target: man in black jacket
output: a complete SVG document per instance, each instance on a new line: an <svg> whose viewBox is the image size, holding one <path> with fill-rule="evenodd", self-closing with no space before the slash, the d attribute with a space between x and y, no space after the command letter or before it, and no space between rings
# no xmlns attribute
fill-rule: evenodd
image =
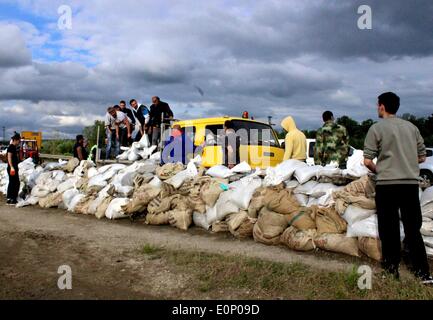
<svg viewBox="0 0 433 320"><path fill-rule="evenodd" d="M169 105L165 102L161 101L159 97L156 96L152 98L152 104L150 108L149 134L151 134L151 140L152 145L158 145L160 140L162 118L167 119L173 119L173 113Z"/></svg>
<svg viewBox="0 0 433 320"><path fill-rule="evenodd" d="M135 138L135 141L140 141L141 137L145 134L147 135L148 129L148 125L150 117L150 112L148 108L144 105L143 104L139 105L136 99L131 99L130 101L130 105L132 109L133 116L135 117L136 122L139 122L139 127L140 127Z"/></svg>
<svg viewBox="0 0 433 320"><path fill-rule="evenodd" d="M122 100L119 104L120 108L120 112L121 111L129 118L130 122L129 127L130 125L130 132L133 133L135 129L136 123L136 121L132 110L128 108L127 109L126 102ZM130 138L128 138L127 142L128 146L130 146L134 140L132 137Z"/></svg>

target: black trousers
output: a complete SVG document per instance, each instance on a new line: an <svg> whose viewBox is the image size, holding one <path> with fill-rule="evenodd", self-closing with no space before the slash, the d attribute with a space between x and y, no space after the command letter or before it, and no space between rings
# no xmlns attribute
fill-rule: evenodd
<svg viewBox="0 0 433 320"><path fill-rule="evenodd" d="M406 184L400 185L376 185L376 203L377 209L379 234L382 244L382 250L383 260L382 265L385 270L397 273L401 258L401 247L400 228L399 209L401 214L401 219L403 223L405 236L405 243L407 247L412 270L416 276L423 277L429 275L429 267L424 243L420 231L422 223L422 216L419 199L419 186Z"/></svg>
<svg viewBox="0 0 433 320"><path fill-rule="evenodd" d="M9 182L7 192L7 199L16 200L17 200L20 186L19 173L16 167L15 175L13 176L10 175L10 169L8 166L7 170L9 178Z"/></svg>
<svg viewBox="0 0 433 320"><path fill-rule="evenodd" d="M127 147L129 146L129 143L127 135L127 128L119 128L119 140L120 146Z"/></svg>

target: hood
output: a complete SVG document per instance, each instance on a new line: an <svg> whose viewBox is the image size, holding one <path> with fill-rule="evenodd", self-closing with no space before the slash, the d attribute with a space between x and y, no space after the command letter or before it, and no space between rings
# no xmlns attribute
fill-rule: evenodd
<svg viewBox="0 0 433 320"><path fill-rule="evenodd" d="M289 116L282 121L281 126L288 132L292 131L297 129L294 119L290 116Z"/></svg>

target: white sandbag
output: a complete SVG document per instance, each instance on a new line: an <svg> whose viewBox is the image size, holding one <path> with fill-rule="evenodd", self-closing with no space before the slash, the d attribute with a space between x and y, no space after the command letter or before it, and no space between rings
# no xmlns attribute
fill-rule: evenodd
<svg viewBox="0 0 433 320"><path fill-rule="evenodd" d="M158 161L158 163L161 158L161 152L155 152L157 153L153 153L149 158L150 160L157 161Z"/></svg>
<svg viewBox="0 0 433 320"><path fill-rule="evenodd" d="M426 206L428 204L433 202L433 186L432 186L428 188L423 192L421 199L421 206Z"/></svg>
<svg viewBox="0 0 433 320"><path fill-rule="evenodd" d="M37 178L35 182L36 182L36 185L45 185L50 178L51 180L52 175L51 172L42 172Z"/></svg>
<svg viewBox="0 0 433 320"><path fill-rule="evenodd" d="M306 193L311 197L318 198L319 198L323 196L329 192L336 191L340 189L342 189L342 187L339 187L331 183L319 183L309 192Z"/></svg>
<svg viewBox="0 0 433 320"><path fill-rule="evenodd" d="M106 165L104 166L103 166L97 169L98 173L101 174L102 174L109 170L112 166L113 165Z"/></svg>
<svg viewBox="0 0 433 320"><path fill-rule="evenodd" d="M130 200L131 199L125 198L116 198L112 200L105 213L105 215L108 219L112 220L114 219L127 218L128 216L124 214L124 211L122 210L122 206L126 206Z"/></svg>
<svg viewBox="0 0 433 320"><path fill-rule="evenodd" d="M294 190L294 194L302 194L309 195L318 184L318 182L316 181L308 181L308 182L299 186Z"/></svg>
<svg viewBox="0 0 433 320"><path fill-rule="evenodd" d="M80 203L86 196L86 195L79 193L78 193L71 199L69 205L67 206L67 210L70 212L74 212L75 208L79 202Z"/></svg>
<svg viewBox="0 0 433 320"><path fill-rule="evenodd" d="M149 148L150 146L150 142L147 134L144 134L140 140L139 143L140 148L142 149Z"/></svg>
<svg viewBox="0 0 433 320"><path fill-rule="evenodd" d="M20 208L28 206L33 206L38 204L39 200L39 198L34 196L29 196L27 199L18 201L17 205L15 206L18 208Z"/></svg>
<svg viewBox="0 0 433 320"><path fill-rule="evenodd" d="M304 194L298 193L300 194L294 194L294 196L298 202L301 206L306 207L308 204L309 200L309 196L308 196Z"/></svg>
<svg viewBox="0 0 433 320"><path fill-rule="evenodd" d="M347 230L347 237L362 237L379 238L378 227L377 216L378 215L374 214L369 217L360 221L356 222L351 225L348 225ZM404 229L402 223L400 223L400 236L402 242L404 238Z"/></svg>
<svg viewBox="0 0 433 320"><path fill-rule="evenodd" d="M211 224L216 221L222 221L228 214L232 213L236 213L239 211L239 207L235 204L232 202L233 196L234 191L230 190L222 193L221 194L215 205L217 219L211 223L210 223L209 219L207 222Z"/></svg>
<svg viewBox="0 0 433 320"><path fill-rule="evenodd" d="M232 172L235 173L248 173L252 171L252 169L248 164L248 163L244 161L242 162L231 169Z"/></svg>
<svg viewBox="0 0 433 320"><path fill-rule="evenodd" d="M194 225L195 225L202 228L206 230L209 230L211 225L207 223L207 218L206 214L203 214L198 212L194 212L193 215L193 219Z"/></svg>
<svg viewBox="0 0 433 320"><path fill-rule="evenodd" d="M349 225L351 225L359 221L364 220L376 213L376 210L370 210L362 208L357 206L351 205L349 205L346 209L343 216L342 216Z"/></svg>
<svg viewBox="0 0 433 320"><path fill-rule="evenodd" d="M105 187L99 192L97 197L89 206L88 214L95 214L98 208L106 198L110 196L110 192L112 192L114 187L114 186L110 184Z"/></svg>
<svg viewBox="0 0 433 320"><path fill-rule="evenodd" d="M319 202L319 199L318 198L310 197L309 197L307 205L307 207L317 206Z"/></svg>
<svg viewBox="0 0 433 320"><path fill-rule="evenodd" d="M429 247L426 247L426 252L427 256L432 257L433 255L433 248Z"/></svg>
<svg viewBox="0 0 433 320"><path fill-rule="evenodd" d="M57 190L59 193L63 193L68 190L74 188L75 183L77 182L79 178L74 176L75 177L68 178L68 179L57 186Z"/></svg>
<svg viewBox="0 0 433 320"><path fill-rule="evenodd" d="M432 237L433 235L433 222L423 222L422 225L421 230L420 230L422 235L429 237Z"/></svg>
<svg viewBox="0 0 433 320"><path fill-rule="evenodd" d="M91 179L93 177L97 175L98 175L98 170L96 168L92 167L93 168L88 169L87 174L87 178Z"/></svg>
<svg viewBox="0 0 433 320"><path fill-rule="evenodd" d="M262 186L262 180L253 176L248 176L240 180L230 184L229 187L231 191L231 202L239 208L243 210L248 210L249 205L255 191Z"/></svg>
<svg viewBox="0 0 433 320"><path fill-rule="evenodd" d="M58 170L63 169L61 168L69 162L59 159L59 161L58 162L54 162L48 163L44 166L44 169L49 171L54 170Z"/></svg>
<svg viewBox="0 0 433 320"><path fill-rule="evenodd" d="M423 238L425 246L432 248L433 248L433 238L432 236L428 237L430 236L423 236Z"/></svg>
<svg viewBox="0 0 433 320"><path fill-rule="evenodd" d="M317 177L317 173L324 167L320 166L308 166L306 167L302 167L295 170L294 176L300 184L303 184L307 182L313 178L313 177Z"/></svg>
<svg viewBox="0 0 433 320"><path fill-rule="evenodd" d="M141 158L146 159L150 158L151 159L156 160L154 159L159 160L160 158L160 153L156 153L155 155L156 155L155 157L152 155L157 148L157 146L150 146L152 147L145 148L141 151L138 152L138 154Z"/></svg>
<svg viewBox="0 0 433 320"><path fill-rule="evenodd" d="M46 187L37 185L37 186L34 187L31 192L31 195L38 198L43 198L47 196L50 192Z"/></svg>
<svg viewBox="0 0 433 320"><path fill-rule="evenodd" d="M177 189L183 184L185 180L193 178L198 175L198 171L194 163L193 162L189 162L186 169L178 173L164 182L171 185L176 189Z"/></svg>
<svg viewBox="0 0 433 320"><path fill-rule="evenodd" d="M23 170L33 169L35 166L32 158L29 158L18 164L18 167L20 171Z"/></svg>
<svg viewBox="0 0 433 320"><path fill-rule="evenodd" d="M129 151L125 151L121 154L116 157L117 160L119 160L123 161L128 160L129 155L131 154L131 150L127 150Z"/></svg>
<svg viewBox="0 0 433 320"><path fill-rule="evenodd" d="M70 207L71 202L75 196L79 194L79 191L75 189L69 189L63 193L62 198L64 206L66 209Z"/></svg>
<svg viewBox="0 0 433 320"><path fill-rule="evenodd" d="M61 183L61 181L55 180L50 180L52 181L48 181L47 185L47 189L48 189L50 193L54 193L57 189L57 188Z"/></svg>
<svg viewBox="0 0 433 320"><path fill-rule="evenodd" d="M308 165L304 162L297 160L290 159L282 162L274 168L270 167L266 169L266 176L263 183L264 186L274 186L278 185L284 181L289 180L298 168L308 167Z"/></svg>
<svg viewBox="0 0 433 320"><path fill-rule="evenodd" d="M286 180L285 182L284 180L285 187L288 189L295 189L300 185L298 181L296 180Z"/></svg>
<svg viewBox="0 0 433 320"><path fill-rule="evenodd" d="M55 180L62 182L66 179L66 174L65 172L60 170L57 170L52 172L52 178Z"/></svg>
<svg viewBox="0 0 433 320"><path fill-rule="evenodd" d="M225 166L221 165L216 165L207 170L206 174L213 177L220 178L227 178L235 174L235 173Z"/></svg>
<svg viewBox="0 0 433 320"><path fill-rule="evenodd" d="M355 177L361 177L366 175L369 173L369 169L364 165L364 155L363 150L355 150L352 156L349 157L346 165L347 169L343 170L343 171L345 175L349 175Z"/></svg>
<svg viewBox="0 0 433 320"><path fill-rule="evenodd" d="M134 187L130 186L115 185L115 189L118 195L124 198L128 198L131 197L134 191Z"/></svg>
<svg viewBox="0 0 433 320"><path fill-rule="evenodd" d="M332 177L342 175L342 170L336 167L330 166L324 166L319 169L317 173L317 178L324 177Z"/></svg>
<svg viewBox="0 0 433 320"><path fill-rule="evenodd" d="M421 207L422 211L422 213L423 217L427 217L433 219L433 202L431 202Z"/></svg>
<svg viewBox="0 0 433 320"><path fill-rule="evenodd" d="M127 172L120 172L114 177L112 182L113 184L117 184L123 186L133 186L135 177L138 175L138 172L132 171L134 172L125 171Z"/></svg>
<svg viewBox="0 0 433 320"><path fill-rule="evenodd" d="M91 178L88 183L88 187L97 187L102 188L106 187L108 183L107 182L108 179L104 179L104 174L100 174ZM114 171L109 171L112 172L114 176ZM108 170L107 172L109 172Z"/></svg>
<svg viewBox="0 0 433 320"><path fill-rule="evenodd" d="M155 188L161 188L162 186L162 181L156 176L147 184Z"/></svg>
<svg viewBox="0 0 433 320"><path fill-rule="evenodd" d="M317 205L320 207L329 207L335 204L335 202L332 196L332 194L333 190L328 190L325 195L317 199Z"/></svg>
<svg viewBox="0 0 433 320"><path fill-rule="evenodd" d="M130 161L136 161L141 158L139 154L132 150L128 155L128 156L127 160Z"/></svg>

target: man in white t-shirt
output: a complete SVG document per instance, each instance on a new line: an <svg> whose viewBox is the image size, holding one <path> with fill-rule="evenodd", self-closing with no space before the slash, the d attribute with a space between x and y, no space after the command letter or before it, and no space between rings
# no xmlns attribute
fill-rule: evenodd
<svg viewBox="0 0 433 320"><path fill-rule="evenodd" d="M120 145L126 146L128 140L131 136L130 127L130 121L126 115L123 112L119 111L114 107L107 108L107 113L105 119L105 123L107 138L106 159L110 159L113 143L114 145L115 157L119 156L120 150Z"/></svg>

